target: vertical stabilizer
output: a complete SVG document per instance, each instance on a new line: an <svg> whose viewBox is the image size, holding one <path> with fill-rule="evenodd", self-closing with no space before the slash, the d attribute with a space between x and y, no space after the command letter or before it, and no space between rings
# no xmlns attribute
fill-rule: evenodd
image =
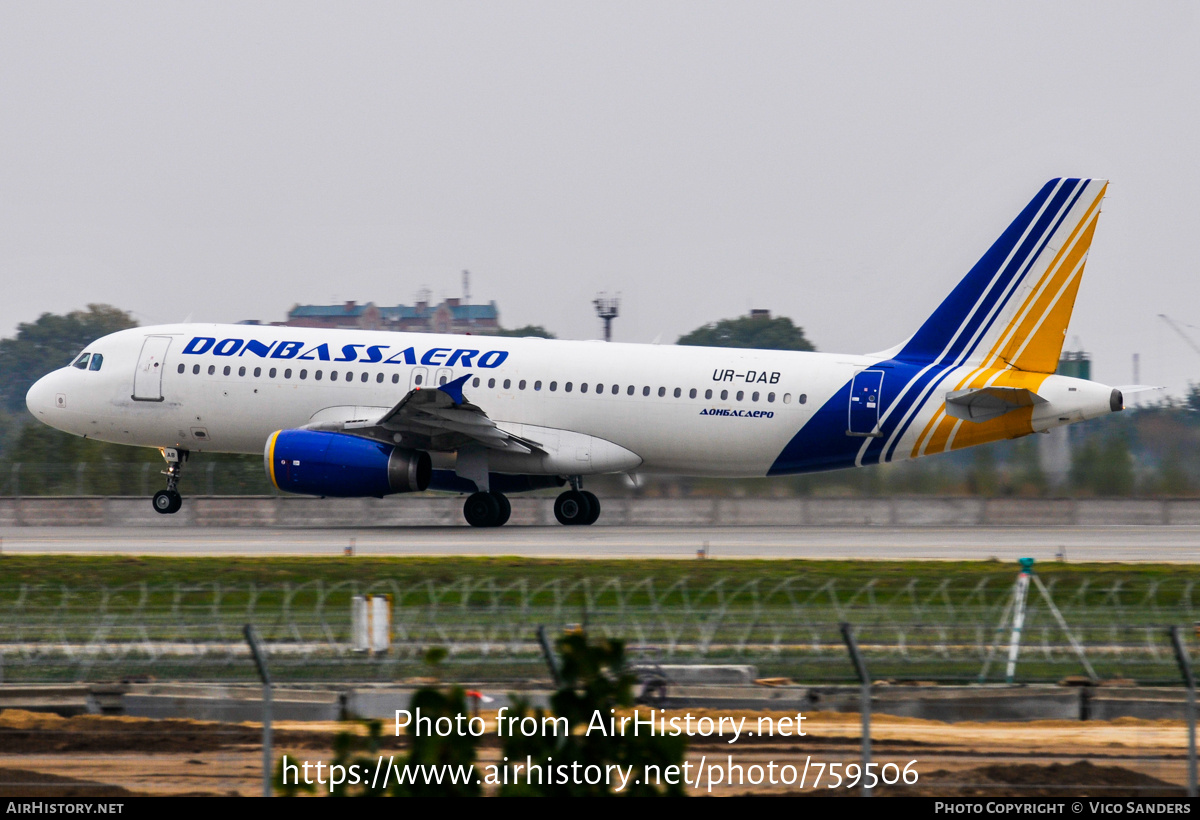
<svg viewBox="0 0 1200 820"><path fill-rule="evenodd" d="M895 357L916 363L967 364L988 368L1009 366L1029 372L1050 373L1055 371L1107 184L1107 180L1057 179L1046 184Z"/></svg>

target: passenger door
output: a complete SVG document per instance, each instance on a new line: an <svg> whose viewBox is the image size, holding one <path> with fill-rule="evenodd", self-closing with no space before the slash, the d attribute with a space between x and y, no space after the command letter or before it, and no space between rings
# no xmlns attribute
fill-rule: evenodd
<svg viewBox="0 0 1200 820"><path fill-rule="evenodd" d="M865 437L879 437L883 434L879 429L879 418L881 406L881 391L883 372L878 370L867 370L859 373L853 379L849 402L847 435Z"/></svg>
<svg viewBox="0 0 1200 820"><path fill-rule="evenodd" d="M146 336L135 371L132 399L136 401L163 402L164 398L162 391L162 382L166 355L172 337L160 336Z"/></svg>

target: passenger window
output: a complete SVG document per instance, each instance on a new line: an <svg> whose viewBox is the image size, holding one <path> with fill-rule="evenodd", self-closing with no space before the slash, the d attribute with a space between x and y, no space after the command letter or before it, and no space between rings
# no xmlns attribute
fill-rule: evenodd
<svg viewBox="0 0 1200 820"><path fill-rule="evenodd" d="M689 398L694 399L697 397L697 390L694 388L689 391Z"/></svg>
<svg viewBox="0 0 1200 820"><path fill-rule="evenodd" d="M644 386L642 391L642 395L645 396L649 396L650 394L650 387L648 386Z"/></svg>
<svg viewBox="0 0 1200 820"><path fill-rule="evenodd" d="M635 386L631 385L627 387L627 395L632 396L633 396L635 391Z"/></svg>
<svg viewBox="0 0 1200 820"><path fill-rule="evenodd" d="M216 371L215 365L210 365L208 368L208 375L212 376L213 375L215 374L215 369Z"/></svg>
<svg viewBox="0 0 1200 820"><path fill-rule="evenodd" d="M587 383L581 383L580 388L580 392L583 393L587 393L588 389L588 387Z"/></svg>
<svg viewBox="0 0 1200 820"><path fill-rule="evenodd" d="M658 396L660 397L664 397L666 392L666 388L661 386L658 390Z"/></svg>
<svg viewBox="0 0 1200 820"><path fill-rule="evenodd" d="M200 364L199 366L198 364L193 366L193 370L192 371L193 375L198 375L200 372Z"/></svg>
<svg viewBox="0 0 1200 820"><path fill-rule="evenodd" d="M414 377L414 384L418 386L422 385L423 381L423 376L419 374Z"/></svg>
<svg viewBox="0 0 1200 820"><path fill-rule="evenodd" d="M673 394L675 398L680 398L682 393L681 388L675 388Z"/></svg>
<svg viewBox="0 0 1200 820"><path fill-rule="evenodd" d="M496 384L496 380L494 378L490 378L488 382L488 388L490 389L494 389Z"/></svg>
<svg viewBox="0 0 1200 820"><path fill-rule="evenodd" d="M772 404L775 400L775 393L771 392L767 394L767 402Z"/></svg>
<svg viewBox="0 0 1200 820"><path fill-rule="evenodd" d="M283 375L285 379L291 379L292 375L292 371L290 368L284 370L284 374Z"/></svg>
<svg viewBox="0 0 1200 820"><path fill-rule="evenodd" d="M572 390L573 385L572 382L567 382L564 386L564 391L568 393L570 393Z"/></svg>
<svg viewBox="0 0 1200 820"><path fill-rule="evenodd" d="M322 379L323 374L321 370L318 370L314 372L314 379L318 381Z"/></svg>
<svg viewBox="0 0 1200 820"><path fill-rule="evenodd" d="M397 373L392 375L392 383L394 384L398 384L399 380L399 374Z"/></svg>
<svg viewBox="0 0 1200 820"><path fill-rule="evenodd" d="M791 394L786 392L783 396L783 403L788 404L791 402Z"/></svg>
<svg viewBox="0 0 1200 820"><path fill-rule="evenodd" d="M444 385L448 383L448 376L442 375L439 380L439 385Z"/></svg>
<svg viewBox="0 0 1200 820"><path fill-rule="evenodd" d="M760 393L756 391L752 393L751 400L754 402L758 402Z"/></svg>
<svg viewBox="0 0 1200 820"><path fill-rule="evenodd" d="M526 381L522 379L518 382L518 388L523 391L526 387Z"/></svg>
<svg viewBox="0 0 1200 820"><path fill-rule="evenodd" d="M474 387L478 388L479 386L480 388L481 380L477 377L475 378L474 378L472 383Z"/></svg>
<svg viewBox="0 0 1200 820"><path fill-rule="evenodd" d="M181 364L178 365L177 372L179 374L183 374L185 371L185 365L181 363Z"/></svg>
<svg viewBox="0 0 1200 820"><path fill-rule="evenodd" d="M540 380L536 380L534 384L534 390L536 391L540 391L542 387L542 383Z"/></svg>
<svg viewBox="0 0 1200 820"><path fill-rule="evenodd" d="M510 389L511 384L511 380L509 379L505 379L503 383L503 389L507 390Z"/></svg>
<svg viewBox="0 0 1200 820"><path fill-rule="evenodd" d="M71 365L82 370L86 369L90 357L90 353L84 353Z"/></svg>
<svg viewBox="0 0 1200 820"><path fill-rule="evenodd" d="M557 382L555 381L551 381L549 385L549 390L554 393L557 389Z"/></svg>
<svg viewBox="0 0 1200 820"><path fill-rule="evenodd" d="M369 378L369 373L363 372L360 377L360 382L364 383L368 382ZM378 376L377 381L382 382L383 378L381 372Z"/></svg>
<svg viewBox="0 0 1200 820"><path fill-rule="evenodd" d="M384 380L384 374L381 372L377 374L376 379L376 383L382 384ZM362 380L366 381L366 375L365 373Z"/></svg>
<svg viewBox="0 0 1200 820"><path fill-rule="evenodd" d="M806 394L800 394L798 398L798 402L801 404L805 404L807 400L807 398Z"/></svg>
<svg viewBox="0 0 1200 820"><path fill-rule="evenodd" d="M259 378L261 375L262 371L261 367L256 367L254 370L253 374L255 378Z"/></svg>
<svg viewBox="0 0 1200 820"><path fill-rule="evenodd" d="M272 379L276 378L277 372L277 368L271 368L268 372L268 377Z"/></svg>
<svg viewBox="0 0 1200 820"><path fill-rule="evenodd" d="M713 391L711 389L707 389L705 392L705 399L709 400L711 399L713 395Z"/></svg>
<svg viewBox="0 0 1200 820"><path fill-rule="evenodd" d="M736 395L736 400L740 402L741 401L743 400L744 396L744 392L739 390Z"/></svg>
<svg viewBox="0 0 1200 820"><path fill-rule="evenodd" d="M337 371L331 371L329 378L330 378L330 381L337 381L338 375ZM317 378L320 378L320 371L318 371Z"/></svg>
<svg viewBox="0 0 1200 820"><path fill-rule="evenodd" d="M602 383L598 383L595 387L595 393L599 394L603 393L604 389L604 385Z"/></svg>
<svg viewBox="0 0 1200 820"><path fill-rule="evenodd" d="M720 398L723 402L724 401L728 399L728 390L722 390L720 394Z"/></svg>
<svg viewBox="0 0 1200 820"><path fill-rule="evenodd" d="M223 369L223 375L226 376L230 376L231 374L231 367L226 365Z"/></svg>
<svg viewBox="0 0 1200 820"><path fill-rule="evenodd" d="M239 367L239 371L238 375L243 378L246 374L246 370L245 366Z"/></svg>

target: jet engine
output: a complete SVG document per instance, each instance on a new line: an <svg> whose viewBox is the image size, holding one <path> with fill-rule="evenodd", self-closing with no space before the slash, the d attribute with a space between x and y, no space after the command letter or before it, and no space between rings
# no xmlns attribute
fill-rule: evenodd
<svg viewBox="0 0 1200 820"><path fill-rule="evenodd" d="M346 434L304 430L282 430L269 437L264 453L267 474L278 489L292 493L337 497L380 497L390 494L423 491L429 486L432 474L431 459L426 452L403 449L384 443Z"/></svg>

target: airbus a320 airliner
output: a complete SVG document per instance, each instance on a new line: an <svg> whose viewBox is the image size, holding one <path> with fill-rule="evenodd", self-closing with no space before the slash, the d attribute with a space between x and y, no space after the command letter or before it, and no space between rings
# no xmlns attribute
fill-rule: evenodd
<svg viewBox="0 0 1200 820"><path fill-rule="evenodd" d="M124 330L95 341L69 365L40 379L27 393L27 407L43 423L88 438L159 449L167 462L167 486L152 498L158 513L180 510L179 478L189 452L263 453L267 475L279 490L317 496L376 496L433 489L465 493L464 518L475 527L501 526L509 517L508 493L570 485L556 500L555 513L562 525L591 525L601 512L598 498L581 487L586 476L634 471L733 477L776 476L904 460L1043 431L1124 409L1120 389L1054 374L1107 185L1104 180L1056 179L1046 184L912 337L891 349L871 356L258 326L181 324Z"/></svg>

